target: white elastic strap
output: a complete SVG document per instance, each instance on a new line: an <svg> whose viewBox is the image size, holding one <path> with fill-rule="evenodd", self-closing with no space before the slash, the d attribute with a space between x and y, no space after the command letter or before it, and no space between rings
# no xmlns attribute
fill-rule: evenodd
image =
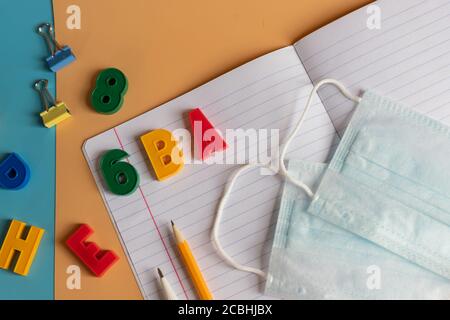
<svg viewBox="0 0 450 320"><path fill-rule="evenodd" d="M285 166L284 161L285 156L290 144L294 138L298 133L305 120L307 114L312 104L312 100L314 96L317 92L320 87L325 84L332 84L336 86L344 96L353 101L359 104L361 98L352 94L346 89L342 83L334 79L323 79L314 86L308 98L307 102L298 122L294 129L288 137L284 146L281 150L280 157L280 175L286 177L288 181L304 190L308 196L313 197L313 193L311 189L305 184L301 181L295 178L290 176Z"/></svg>
<svg viewBox="0 0 450 320"><path fill-rule="evenodd" d="M220 223L226 203L233 187L239 175L243 174L242 173L251 169L264 167L275 172L275 174L277 170L267 165L259 163L251 163L243 166L236 170L229 179L218 207L214 223L212 230L211 239L214 246L217 252L228 264L237 269L243 271L254 273L264 278L266 277L265 272L259 269L243 265L237 262L230 256L226 253L219 241L219 229Z"/></svg>
<svg viewBox="0 0 450 320"><path fill-rule="evenodd" d="M230 178L226 186L218 207L211 235L212 242L219 256L231 266L239 270L256 274L266 279L266 273L260 269L240 264L226 253L219 241L219 228L225 205L231 193L231 191L237 179L242 173L251 169L264 167L277 173L276 169L266 164L258 163L250 163L241 167L234 172ZM312 99L322 85L327 84L332 84L336 86L344 96L353 101L359 103L361 98L350 93L339 81L332 79L323 79L314 86L309 96L305 107L295 128L288 137L286 142L281 151L279 162L280 166L280 170L279 174L285 178L290 182L304 190L308 196L312 197L314 192L304 183L289 175L284 163L284 158L287 150L294 137L296 136L304 122L307 113L311 107Z"/></svg>

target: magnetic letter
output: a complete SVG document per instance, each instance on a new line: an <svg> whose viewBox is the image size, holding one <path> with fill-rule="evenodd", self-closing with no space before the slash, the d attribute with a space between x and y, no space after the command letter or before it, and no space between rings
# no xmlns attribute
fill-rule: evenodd
<svg viewBox="0 0 450 320"><path fill-rule="evenodd" d="M86 224L82 224L66 241L67 246L72 250L75 255L79 257L82 262L98 277L100 277L118 260L118 256L111 250L101 250L96 243L86 241L93 232L93 230Z"/></svg>
<svg viewBox="0 0 450 320"><path fill-rule="evenodd" d="M22 239L23 232L26 224L16 220L12 220L8 231L0 250L0 268L7 269L10 267L15 251L20 252L13 271L16 273L25 276L27 275L32 264L40 243L42 237L45 231L43 229L31 226L26 239Z"/></svg>
<svg viewBox="0 0 450 320"><path fill-rule="evenodd" d="M30 170L27 164L19 155L15 153L10 153L0 164L0 188L15 190L20 189L26 186L29 181L30 175Z"/></svg>
<svg viewBox="0 0 450 320"><path fill-rule="evenodd" d="M196 149L195 153L198 158L203 160L209 157L212 153L216 152L221 151L227 148L227 144L220 134L202 112L198 107L189 113L191 125L194 135L194 146Z"/></svg>
<svg viewBox="0 0 450 320"><path fill-rule="evenodd" d="M164 129L156 129L140 137L142 143L150 161L157 179L161 181L177 174L183 167L184 163L182 151L177 146L177 141L170 132Z"/></svg>

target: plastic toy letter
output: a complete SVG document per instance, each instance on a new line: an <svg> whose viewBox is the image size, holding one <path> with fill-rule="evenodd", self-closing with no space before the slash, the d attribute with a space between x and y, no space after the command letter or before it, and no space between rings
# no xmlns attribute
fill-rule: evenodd
<svg viewBox="0 0 450 320"><path fill-rule="evenodd" d="M30 170L27 164L19 155L15 153L10 153L0 164L0 188L15 190L21 189L26 186L29 181L30 177Z"/></svg>
<svg viewBox="0 0 450 320"><path fill-rule="evenodd" d="M100 250L97 244L91 242L87 242L88 237L95 232L86 224L82 224L66 241L67 246L73 251L75 255L79 257L82 262L98 277L101 277L119 258L112 250Z"/></svg>
<svg viewBox="0 0 450 320"><path fill-rule="evenodd" d="M137 171L129 162L119 161L129 156L128 153L120 149L114 149L105 153L100 160L100 166L103 177L110 191L115 194L120 195L127 195L133 193L137 188L139 184L139 176Z"/></svg>
<svg viewBox="0 0 450 320"><path fill-rule="evenodd" d="M200 108L196 108L189 113L190 123L191 121L191 127L194 134L194 143L196 150L196 155L198 158L203 160L209 157L212 153L221 151L227 149L227 144L220 134L202 112Z"/></svg>
<svg viewBox="0 0 450 320"><path fill-rule="evenodd" d="M183 153L177 146L177 141L170 132L164 129L156 129L140 137L142 143L144 147L155 173L157 179L161 181L177 174L184 166Z"/></svg>
<svg viewBox="0 0 450 320"><path fill-rule="evenodd" d="M42 229L37 227L31 226L25 240L22 237L26 224L16 220L12 220L9 228L0 250L0 268L7 269L10 267L15 251L20 252L13 270L16 273L25 276L27 275L32 264L40 243L42 237L45 231Z"/></svg>

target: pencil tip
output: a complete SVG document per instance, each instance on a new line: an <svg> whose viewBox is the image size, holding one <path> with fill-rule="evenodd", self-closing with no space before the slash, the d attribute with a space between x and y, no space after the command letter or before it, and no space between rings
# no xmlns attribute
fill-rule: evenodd
<svg viewBox="0 0 450 320"><path fill-rule="evenodd" d="M161 270L159 269L161 268L157 268L158 273L160 278L163 278L164 276Z"/></svg>
<svg viewBox="0 0 450 320"><path fill-rule="evenodd" d="M172 228L174 225L174 223L172 219L171 222Z"/></svg>

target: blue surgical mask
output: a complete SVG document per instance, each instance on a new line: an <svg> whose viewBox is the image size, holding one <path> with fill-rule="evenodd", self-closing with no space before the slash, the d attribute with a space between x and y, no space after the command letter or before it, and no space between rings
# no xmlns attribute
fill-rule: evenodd
<svg viewBox="0 0 450 320"><path fill-rule="evenodd" d="M432 272L447 284L450 277L450 128L436 121L371 92L366 92L362 98L354 96L337 80L326 79L319 82L313 89L298 123L289 136L280 154L279 172L291 186L304 193L309 201L296 203L295 212L307 211L312 217L328 222L326 229L333 225L346 233L344 237L359 236L358 242L371 244L375 251L384 248L383 255L387 252L404 260L387 260L389 264L379 262L379 267L405 274L415 275L417 271L411 265ZM299 132L317 91L323 84L333 84L347 97L358 104L334 156L321 177L313 181L291 175L285 167L284 158L290 143ZM218 209L212 233L212 241L221 257L234 268L267 277L265 272L256 268L240 265L224 251L218 239L220 221L226 201L237 178L242 173L255 167L269 167L264 164L248 164L235 172L226 188ZM356 266L369 251L353 251L351 256L340 255L342 243L349 244L352 249L356 242L343 240L340 247L331 246L321 250L330 258ZM340 274L325 283L330 289L328 293L344 288L357 296L365 296L359 287L346 287ZM303 289L311 293L315 287L301 287L300 276L287 274L282 281L286 287L290 282L297 291ZM292 259L291 270L305 270L302 259ZM312 271L314 266L325 266L327 262L316 257L316 263L310 265ZM295 241L289 252L295 252L300 247L300 241ZM391 291L395 299L401 287L394 287ZM287 251L287 247L282 247L279 262ZM288 265L291 261L285 260L281 264ZM328 272L334 272L335 268L328 268ZM294 231L292 239L298 236ZM273 247L275 255L278 247ZM323 289L324 284L317 279ZM324 238L321 232L319 238ZM355 282L362 280L354 278ZM324 295L318 291L318 296Z"/></svg>
<svg viewBox="0 0 450 320"><path fill-rule="evenodd" d="M308 212L375 243L408 260L450 280L450 128L424 115L415 112L387 99L370 92L366 92L354 113L333 158L327 168L309 207Z"/></svg>
<svg viewBox="0 0 450 320"><path fill-rule="evenodd" d="M450 281L431 272L367 240L306 212L312 200L302 190L287 181L282 194L265 289L266 294L277 297L303 299L444 299L450 297ZM326 168L325 164L289 161L289 174L307 184L314 192L321 180Z"/></svg>

